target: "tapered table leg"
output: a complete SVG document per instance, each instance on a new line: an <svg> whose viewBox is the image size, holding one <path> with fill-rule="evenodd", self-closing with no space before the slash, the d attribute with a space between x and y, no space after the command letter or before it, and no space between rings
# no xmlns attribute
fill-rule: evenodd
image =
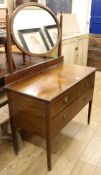
<svg viewBox="0 0 101 175"><path fill-rule="evenodd" d="M16 155L18 154L19 147L18 146L17 136L17 132L16 128L13 124L12 120L10 120L11 126L12 135L13 143L14 150Z"/></svg>
<svg viewBox="0 0 101 175"><path fill-rule="evenodd" d="M90 124L90 119L92 106L92 99L89 103L88 112L88 124Z"/></svg>
<svg viewBox="0 0 101 175"><path fill-rule="evenodd" d="M52 146L51 139L52 141L51 134L51 105L47 105L46 120L46 146L47 160L47 167L49 171L50 171L52 167L51 164L51 158Z"/></svg>
<svg viewBox="0 0 101 175"><path fill-rule="evenodd" d="M51 140L52 139L48 138L46 140L46 145L47 159L47 165L49 172L51 169Z"/></svg>

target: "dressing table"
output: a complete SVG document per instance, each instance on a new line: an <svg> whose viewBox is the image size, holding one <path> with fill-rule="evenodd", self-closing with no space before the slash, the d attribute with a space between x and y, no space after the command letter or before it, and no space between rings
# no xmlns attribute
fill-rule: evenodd
<svg viewBox="0 0 101 175"><path fill-rule="evenodd" d="M13 141L13 144L16 155L19 149L18 144L16 133L19 128L33 134L37 134L46 140L47 164L48 170L51 170L51 158L52 144L51 146L52 139L69 121L73 119L78 112L89 102L88 113L88 125L90 122L90 118L94 87L95 72L95 68L85 67L87 66L71 65L65 65L63 61L63 56L59 56L56 58L51 58L40 63L41 64L34 65L10 74L5 77L7 94L8 96L9 110ZM21 5L13 15L11 22L12 36L15 42L20 49L24 52L30 55L38 56L43 57L46 55L48 57L46 53L48 50L48 54L58 46L61 38L59 25L55 17L51 11L47 8L43 6L39 5L35 3L26 3L28 4ZM30 47L26 41L28 38L24 36L24 29L26 33L26 29L16 28L19 16L23 10L26 13L30 13L29 9L35 13L40 12L46 16L46 12L49 14L50 24L47 24L47 21L43 22L43 26L39 27L39 23L37 27L42 29L43 35L45 34L45 39L49 47L42 47L45 48L38 53L34 49L35 43L30 51ZM51 29L50 37L45 33L44 28L48 29L52 28ZM29 36L32 30L27 29ZM51 39L53 42L53 48L52 46ZM23 16L19 19L23 20ZM33 29L33 34L36 30ZM50 27L45 27L50 25ZM40 33L38 29L37 31ZM50 47L50 49L47 48Z"/></svg>

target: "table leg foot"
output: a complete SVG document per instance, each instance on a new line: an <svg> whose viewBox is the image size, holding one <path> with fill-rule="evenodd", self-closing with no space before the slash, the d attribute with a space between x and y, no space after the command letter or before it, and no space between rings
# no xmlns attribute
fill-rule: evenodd
<svg viewBox="0 0 101 175"><path fill-rule="evenodd" d="M16 155L18 155L19 147L18 147L17 134L17 130L15 126L13 126L13 123L10 119L11 123L11 129L12 133L13 145L14 151Z"/></svg>
<svg viewBox="0 0 101 175"><path fill-rule="evenodd" d="M92 106L92 99L89 103L88 112L88 124L90 124L90 119Z"/></svg>

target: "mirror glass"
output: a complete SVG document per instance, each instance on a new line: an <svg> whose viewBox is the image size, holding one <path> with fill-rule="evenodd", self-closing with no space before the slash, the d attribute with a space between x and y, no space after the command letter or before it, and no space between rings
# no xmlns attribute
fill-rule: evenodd
<svg viewBox="0 0 101 175"><path fill-rule="evenodd" d="M13 19L11 22L12 28L11 26L12 31L12 35L14 40L18 46L23 51L27 53L36 54L44 54L50 51L57 46L58 42L59 34L59 30L56 19L55 18L48 10L40 6L36 5L28 5L30 6L25 6L19 10L14 14Z"/></svg>

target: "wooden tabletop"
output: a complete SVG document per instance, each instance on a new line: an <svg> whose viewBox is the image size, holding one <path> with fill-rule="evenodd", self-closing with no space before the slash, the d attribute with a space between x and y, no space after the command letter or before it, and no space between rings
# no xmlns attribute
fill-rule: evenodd
<svg viewBox="0 0 101 175"><path fill-rule="evenodd" d="M89 75L96 70L95 68L85 67L86 66L72 65L66 65L62 63L58 65L53 67L53 68L46 70L34 76L21 81L9 86L9 89L25 94L31 96L47 101L50 101L73 86L77 83L84 78Z"/></svg>

